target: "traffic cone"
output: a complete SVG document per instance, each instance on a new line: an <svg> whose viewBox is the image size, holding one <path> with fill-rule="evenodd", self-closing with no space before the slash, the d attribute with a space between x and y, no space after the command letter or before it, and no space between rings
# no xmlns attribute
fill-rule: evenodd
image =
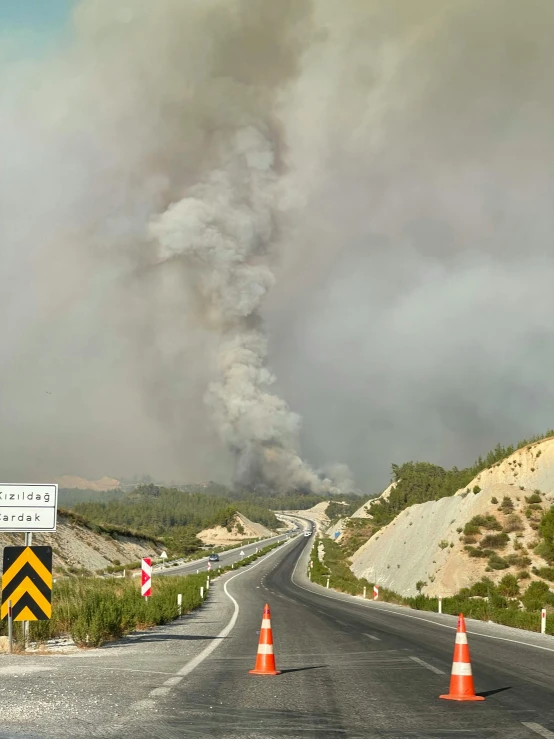
<svg viewBox="0 0 554 739"><path fill-rule="evenodd" d="M461 701L483 701L484 697L475 694L465 622L463 614L459 614L454 653L449 694L438 696L442 699Z"/></svg>
<svg viewBox="0 0 554 739"><path fill-rule="evenodd" d="M276 669L273 646L273 641L271 624L270 619L270 609L268 604L265 604L264 609L256 660L255 668L249 671L250 674L263 675L277 675L281 673Z"/></svg>

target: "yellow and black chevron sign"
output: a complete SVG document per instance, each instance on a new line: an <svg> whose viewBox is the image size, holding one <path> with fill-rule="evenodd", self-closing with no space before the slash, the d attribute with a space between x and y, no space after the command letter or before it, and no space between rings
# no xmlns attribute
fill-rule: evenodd
<svg viewBox="0 0 554 739"><path fill-rule="evenodd" d="M47 620L51 618L52 609L51 604L52 582L52 548L48 546L29 546L25 547L5 547L3 556L2 599L0 614L1 620L8 615L8 601L11 600L13 619L18 621Z"/></svg>

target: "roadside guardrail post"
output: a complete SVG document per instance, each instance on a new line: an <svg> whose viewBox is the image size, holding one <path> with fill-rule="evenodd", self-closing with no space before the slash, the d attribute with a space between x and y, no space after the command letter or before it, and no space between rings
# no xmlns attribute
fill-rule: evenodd
<svg viewBox="0 0 554 739"><path fill-rule="evenodd" d="M441 614L442 614L442 596L439 596L438 601L438 613Z"/></svg>
<svg viewBox="0 0 554 739"><path fill-rule="evenodd" d="M541 634L545 634L546 632L546 610L544 607L541 611Z"/></svg>

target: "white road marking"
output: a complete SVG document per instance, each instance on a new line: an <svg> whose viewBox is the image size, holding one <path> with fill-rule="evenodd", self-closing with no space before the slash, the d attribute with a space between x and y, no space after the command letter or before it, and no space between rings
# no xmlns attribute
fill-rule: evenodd
<svg viewBox="0 0 554 739"><path fill-rule="evenodd" d="M423 660L415 656L410 656L410 659L429 670L437 674L443 675L447 673L429 664Z"/></svg>
<svg viewBox="0 0 554 739"><path fill-rule="evenodd" d="M168 686L172 686L177 684L181 682L183 678L183 677L179 676L175 676L170 678L164 682L164 685Z"/></svg>
<svg viewBox="0 0 554 739"><path fill-rule="evenodd" d="M264 562L270 557L278 552L283 550L283 547L277 547L248 568L241 571L234 575L226 581L223 588L226 595L234 603L234 611L230 620L223 630L218 634L208 646L179 670L175 677L180 676L181 679L189 674L197 667L221 644L223 639L229 635L236 623L239 611L239 605L235 598L228 592L228 585L236 578L250 571ZM170 687L160 687L152 690L149 694L151 697L165 695L170 692ZM171 681L165 681L164 685L168 686Z"/></svg>
<svg viewBox="0 0 554 739"><path fill-rule="evenodd" d="M531 722L522 722L522 724L532 731L546 739L554 739L554 732L547 729L537 723Z"/></svg>
<svg viewBox="0 0 554 739"><path fill-rule="evenodd" d="M380 638L377 637L373 635L368 633L364 633L363 635L373 640L380 641Z"/></svg>
<svg viewBox="0 0 554 739"><path fill-rule="evenodd" d="M168 687L159 687L150 691L149 695L152 697L164 695L166 695L170 692L170 688Z"/></svg>
<svg viewBox="0 0 554 739"><path fill-rule="evenodd" d="M345 627L348 627L348 625L344 622L338 619L335 619L336 623Z"/></svg>

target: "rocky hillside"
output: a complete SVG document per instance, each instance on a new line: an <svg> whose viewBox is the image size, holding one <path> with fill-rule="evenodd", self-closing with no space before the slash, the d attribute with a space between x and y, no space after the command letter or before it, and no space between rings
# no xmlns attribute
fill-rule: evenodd
<svg viewBox="0 0 554 739"><path fill-rule="evenodd" d="M197 536L204 544L218 546L223 546L241 542L248 539L263 538L271 536L274 533L261 524L253 522L241 513L237 513L229 527L218 526L202 530Z"/></svg>
<svg viewBox="0 0 554 739"><path fill-rule="evenodd" d="M57 532L51 534L39 533L33 535L33 545L52 545L54 573L60 573L69 568L76 569L84 568L90 571L102 570L113 564L124 564L136 561L148 556L157 557L163 549L153 540L110 534L99 527L95 527L100 533L80 523L77 517L58 513ZM23 534L6 534L0 534L0 546L23 546Z"/></svg>
<svg viewBox="0 0 554 739"><path fill-rule="evenodd" d="M352 570L356 576L375 581L404 595L416 595L418 585L427 595L450 595L480 579L485 574L495 580L510 572L530 581L536 577L532 569L545 567L546 562L533 551L537 542L537 531L541 515L554 503L554 439L550 438L519 449L504 460L481 472L464 488L452 496L411 506L402 511L391 523L382 528L352 555ZM371 504L367 515L371 517Z"/></svg>

